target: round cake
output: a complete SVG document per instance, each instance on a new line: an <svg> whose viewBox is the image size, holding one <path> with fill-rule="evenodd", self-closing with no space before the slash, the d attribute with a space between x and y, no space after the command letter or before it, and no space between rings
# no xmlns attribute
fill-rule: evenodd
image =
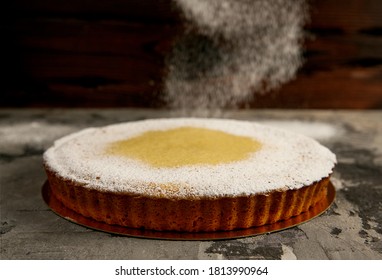
<svg viewBox="0 0 382 280"><path fill-rule="evenodd" d="M129 227L163 231L174 231L197 232L240 229L274 223L300 214L326 198L328 182L336 161L335 154L311 138L251 122L221 119L177 118L138 121L112 125L99 128L89 128L59 139L44 154L44 164L52 194L68 208L84 216L106 223Z"/></svg>

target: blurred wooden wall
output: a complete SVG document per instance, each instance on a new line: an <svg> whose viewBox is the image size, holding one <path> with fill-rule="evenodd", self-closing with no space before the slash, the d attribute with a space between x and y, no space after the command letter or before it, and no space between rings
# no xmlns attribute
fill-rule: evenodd
<svg viewBox="0 0 382 280"><path fill-rule="evenodd" d="M0 53L2 70L0 107L160 107L164 105L158 101L164 70L164 58L171 49L172 41L184 30L177 10L172 8L171 0L112 0L108 1L92 0L13 0L2 4L0 23L1 39ZM311 0L311 20L305 30L311 35L305 46L305 62L296 79L284 85L278 90L266 95L256 97L249 107L256 108L328 108L369 109L382 108L382 0L351 0L347 1Z"/></svg>

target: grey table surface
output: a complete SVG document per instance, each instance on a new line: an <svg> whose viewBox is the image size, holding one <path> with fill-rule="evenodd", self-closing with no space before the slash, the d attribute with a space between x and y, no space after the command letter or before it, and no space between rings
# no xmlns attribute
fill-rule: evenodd
<svg viewBox="0 0 382 280"><path fill-rule="evenodd" d="M306 223L274 233L230 240L186 241L160 240L121 236L89 229L73 223L54 214L42 199L41 190L46 177L42 164L42 154L57 138L90 126L96 127L114 123L151 118L178 117L179 113L159 110L120 109L116 110L31 109L25 110L1 109L0 117L0 259L7 259L270 259L382 259L382 111L259 110L247 110L223 112L217 117L255 121L302 133L314 138L332 150L337 156L338 163L332 177L332 181L337 193L334 203L324 214Z"/></svg>

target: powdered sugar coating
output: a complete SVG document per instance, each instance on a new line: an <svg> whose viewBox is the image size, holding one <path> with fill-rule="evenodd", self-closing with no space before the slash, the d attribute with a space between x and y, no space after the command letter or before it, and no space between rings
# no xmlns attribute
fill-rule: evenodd
<svg viewBox="0 0 382 280"><path fill-rule="evenodd" d="M169 119L146 120L112 125L100 128L89 128L62 138L56 141L53 146L44 153L44 159L45 165L59 176L76 182L86 187L99 190L157 197L162 196L177 198L216 197L258 194L280 189L296 189L313 183L330 175L336 162L336 157L332 152L311 138L251 122L219 119L178 118ZM215 165L198 165L169 168L154 168L139 161L122 156L110 155L105 152L106 146L113 142L127 139L141 134L150 130L167 130L183 126L191 126L218 130L236 135L251 137L263 144L261 150L254 153L246 160L231 163Z"/></svg>

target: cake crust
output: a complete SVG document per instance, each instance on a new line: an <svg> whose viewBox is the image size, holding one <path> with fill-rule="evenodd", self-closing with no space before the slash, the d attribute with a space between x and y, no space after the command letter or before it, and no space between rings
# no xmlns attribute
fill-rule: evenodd
<svg viewBox="0 0 382 280"><path fill-rule="evenodd" d="M282 190L256 195L218 198L210 198L186 199L159 197L154 198L146 196L123 193L103 192L81 186L81 184L61 178L46 167L50 187L53 195L67 207L82 215L105 223L135 228L164 231L204 232L213 231L222 231L247 228L269 224L288 219L307 211L322 200L326 199L329 177L307 186L292 190Z"/></svg>

